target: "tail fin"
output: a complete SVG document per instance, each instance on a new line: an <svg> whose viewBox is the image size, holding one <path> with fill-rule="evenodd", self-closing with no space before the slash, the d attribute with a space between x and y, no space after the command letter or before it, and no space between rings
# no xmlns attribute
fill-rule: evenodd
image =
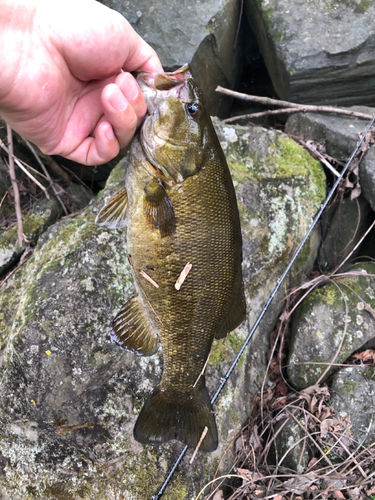
<svg viewBox="0 0 375 500"><path fill-rule="evenodd" d="M218 444L218 439L215 418L206 387L194 395L192 399L173 396L166 391L162 391L159 385L154 391L146 402L136 422L134 429L134 438L139 442L143 444L159 444L174 439L181 441L190 447L196 448L206 425L208 430L200 446L200 451L211 452L217 448Z"/></svg>

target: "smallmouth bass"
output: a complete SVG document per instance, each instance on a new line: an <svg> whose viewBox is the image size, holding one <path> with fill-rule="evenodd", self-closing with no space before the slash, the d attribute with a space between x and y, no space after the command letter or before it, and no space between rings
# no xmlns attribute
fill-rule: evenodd
<svg viewBox="0 0 375 500"><path fill-rule="evenodd" d="M154 444L176 439L192 447L197 445L205 428L207 432L200 446L200 451L211 452L217 448L218 440L215 418L205 383L204 369L214 338L223 338L245 319L245 302L241 268L242 244L239 217L235 193L226 161L209 116L203 106L202 96L186 65L175 72L159 74L142 73L136 78L146 98L148 112L139 132L133 140L124 188L114 195L98 214L96 224L112 228L127 227L127 239L130 262L134 278L136 293L122 308L112 323L111 337L119 346L136 354L149 356L157 351L160 342L163 352L163 371L160 383L145 403L134 426L134 438L142 444Z"/></svg>

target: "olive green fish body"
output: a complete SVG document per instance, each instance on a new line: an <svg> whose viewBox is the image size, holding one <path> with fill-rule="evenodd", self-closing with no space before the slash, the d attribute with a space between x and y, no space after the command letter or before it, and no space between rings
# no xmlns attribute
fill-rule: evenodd
<svg viewBox="0 0 375 500"><path fill-rule="evenodd" d="M206 426L207 433L201 444L201 451L213 451L217 446L217 431L203 372L214 339L223 337L244 319L245 311L241 267L241 233L235 194L226 161L209 118L203 115L204 122L199 155L194 154L200 163L196 168L191 161L179 179L182 168L174 166L173 179L168 178L160 169L161 164L153 165L141 138L134 141L125 181L128 248L137 294L120 312L114 321L112 336L119 344L139 354L152 354L160 341L163 352L163 374L159 385L145 404L136 423L134 431L135 438L142 443L164 442L170 439L178 439L191 446L196 446ZM180 276L185 269L185 277ZM176 286L180 277L181 284Z"/></svg>

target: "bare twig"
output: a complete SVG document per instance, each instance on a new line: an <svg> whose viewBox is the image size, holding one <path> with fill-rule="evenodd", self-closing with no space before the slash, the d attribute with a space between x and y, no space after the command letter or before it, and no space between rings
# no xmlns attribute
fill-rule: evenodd
<svg viewBox="0 0 375 500"><path fill-rule="evenodd" d="M151 309L155 315L155 316L160 322L162 326L163 324L163 323L159 316L157 314L148 297L143 287L141 282L138 278L134 269L134 268L131 256L132 255L128 254L128 261L132 269L134 278L135 278L143 294Z"/></svg>
<svg viewBox="0 0 375 500"><path fill-rule="evenodd" d="M51 185L55 195L58 200L64 211L65 215L68 215L68 212L65 206L53 181L48 172L48 171L35 150L31 144L24 137L23 139L24 141L27 145L33 154L35 158L41 167L43 171L47 177ZM66 173L62 171L64 175L68 177ZM53 161L51 158L52 162L57 163ZM60 167L59 168L61 171Z"/></svg>
<svg viewBox="0 0 375 500"><path fill-rule="evenodd" d="M240 9L239 18L237 26L237 28L233 50L235 50L237 45L239 35L241 24L243 13L244 4L244 0L241 0L240 3Z"/></svg>
<svg viewBox="0 0 375 500"><path fill-rule="evenodd" d="M14 166L13 148L13 144L12 131L11 127L7 123L7 136L9 148L9 171L13 189L15 206L16 213L18 225L18 239L19 247L22 248L23 238L23 224L21 206L20 202L20 198Z"/></svg>
<svg viewBox="0 0 375 500"><path fill-rule="evenodd" d="M186 278L192 267L192 264L188 262L185 266L183 270L181 271L180 275L176 281L175 286L176 290L180 290L181 287Z"/></svg>
<svg viewBox="0 0 375 500"><path fill-rule="evenodd" d="M141 270L140 269L139 274L143 277L156 288L159 288L159 286L145 271Z"/></svg>
<svg viewBox="0 0 375 500"><path fill-rule="evenodd" d="M276 110L246 115L239 117L234 117L224 120L226 122L234 121L240 118L253 118L270 114L276 114L282 112L286 112L290 113L295 112L310 112L331 113L360 118L368 120L372 118L372 115L362 113L334 107L330 106L318 106L303 104L299 104L265 97L255 96L237 92L218 86L215 91L237 98L269 106L278 106L286 109L280 110Z"/></svg>
<svg viewBox="0 0 375 500"><path fill-rule="evenodd" d="M208 428L209 427L205 426L200 438L196 447L189 463L192 464L196 456L204 438L206 435L208 431Z"/></svg>
<svg viewBox="0 0 375 500"><path fill-rule="evenodd" d="M15 268L10 271L2 281L0 281L0 289L2 288L11 277L11 276L15 274L18 269L30 258L33 253L34 249L28 246L23 253L19 262L15 267Z"/></svg>
<svg viewBox="0 0 375 500"><path fill-rule="evenodd" d="M39 188L43 190L48 200L50 198L46 188L30 173L14 155L12 149L12 152L10 152L10 148L7 148L0 138L0 146L3 150L7 152L9 157L12 156L13 164L15 163Z"/></svg>
<svg viewBox="0 0 375 500"><path fill-rule="evenodd" d="M305 141L300 138L292 137L304 147L309 150L312 155L313 156L324 164L336 177L340 176L339 172L332 166L320 152L313 148Z"/></svg>
<svg viewBox="0 0 375 500"><path fill-rule="evenodd" d="M196 387L196 385L201 377L203 375L208 363L211 353L211 351L210 351L205 362L203 367L194 384L193 383L193 387Z"/></svg>
<svg viewBox="0 0 375 500"><path fill-rule="evenodd" d="M0 202L0 209L8 193L8 191L6 191Z"/></svg>
<svg viewBox="0 0 375 500"><path fill-rule="evenodd" d="M48 164L53 171L60 179L68 184L70 183L70 178L66 173L56 162L51 156L47 155L41 152L38 147L36 152L35 146L31 145L29 141L23 137L21 137L30 150L36 159L50 181L51 183L52 181L43 163L40 159L41 157Z"/></svg>

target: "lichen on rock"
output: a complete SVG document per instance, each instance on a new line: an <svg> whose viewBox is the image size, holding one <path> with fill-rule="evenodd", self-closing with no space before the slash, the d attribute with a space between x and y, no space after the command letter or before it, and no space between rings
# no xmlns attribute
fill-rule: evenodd
<svg viewBox="0 0 375 500"><path fill-rule="evenodd" d="M114 499L119 497L141 499L154 494L183 444L171 441L159 447L142 446L134 440L132 434L134 423L146 397L158 383L162 368L162 351L149 358L138 357L123 351L110 342L108 331L111 320L134 290L126 248L126 231L112 231L95 227L94 218L99 209L123 183L125 159L113 172L102 195L75 218L61 220L40 236L33 256L7 281L0 294L0 406L3 411L0 429L0 458L4 472L0 479L0 484L7 495L21 494L23 499ZM221 124L215 123L225 148L238 196L244 241L244 273L249 319L228 336L227 342L215 341L207 370L207 382L211 395L234 358L249 330L250 325L289 257L295 249L324 195L323 175L318 166L287 138L259 128L225 127L225 134L221 135ZM268 335L274 326L278 305L265 320L251 347L243 356L215 405L220 445L214 454L199 454L192 466L188 464L193 450L189 451L165 496L168 500L182 500L211 478L223 453L249 414L251 397L255 395L264 376ZM229 451L221 462L221 470L231 467L232 455Z"/></svg>
<svg viewBox="0 0 375 500"><path fill-rule="evenodd" d="M374 334L375 320L371 313L366 310L366 306L375 309L375 299L374 264L356 264L339 280L332 282L313 292L298 306L292 326L292 335L287 364L287 370L290 383L299 390L326 380L333 373L338 370L336 365L344 362L353 353L364 345L375 345L375 338Z"/></svg>

